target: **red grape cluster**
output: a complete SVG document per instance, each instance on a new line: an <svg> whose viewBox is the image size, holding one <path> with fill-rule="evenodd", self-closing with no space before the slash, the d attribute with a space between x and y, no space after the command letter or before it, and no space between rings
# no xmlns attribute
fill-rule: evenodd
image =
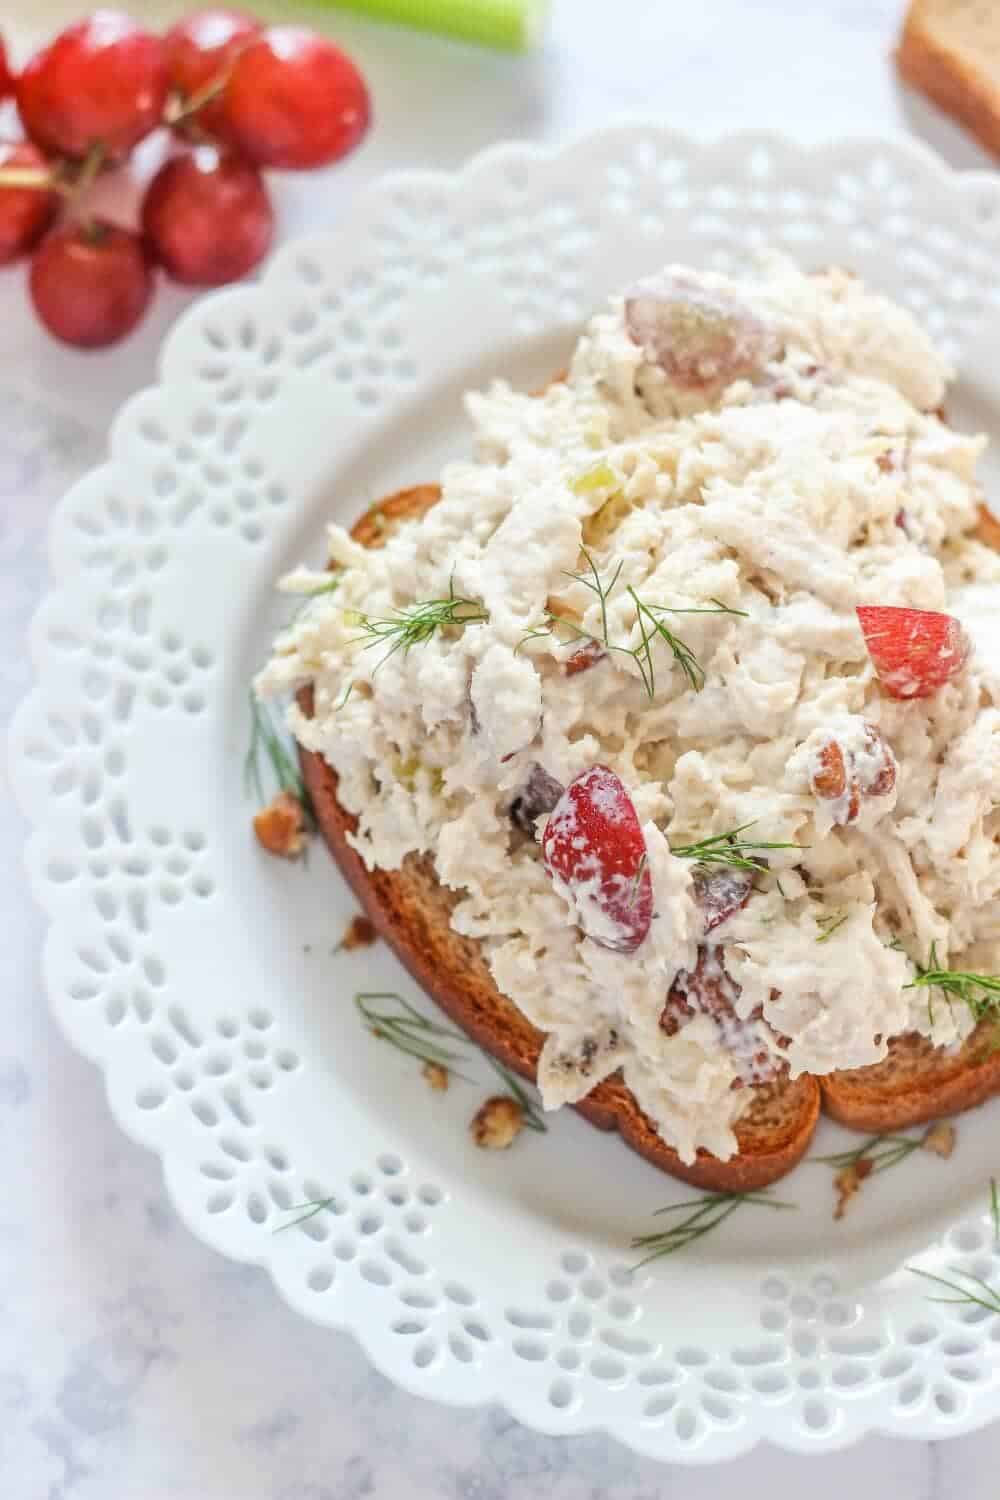
<svg viewBox="0 0 1000 1500"><path fill-rule="evenodd" d="M123 13L104 9L67 28L14 75L0 38L0 100L12 94L27 140L0 144L0 266L32 251L29 288L38 317L54 336L83 348L103 347L123 337L138 323L150 301L157 264L176 281L205 287L238 279L256 266L270 247L274 214L260 168L306 169L333 163L358 145L370 122L370 101L364 80L352 61L327 39L301 27L263 25L245 12L211 8L184 19L163 37L151 34ZM144 192L139 233L87 211L87 191L98 174L122 164L138 143L163 126L171 131L175 147Z"/></svg>

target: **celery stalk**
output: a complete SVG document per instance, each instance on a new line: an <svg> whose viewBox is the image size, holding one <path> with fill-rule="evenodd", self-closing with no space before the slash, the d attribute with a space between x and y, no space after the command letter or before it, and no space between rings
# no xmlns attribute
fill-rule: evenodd
<svg viewBox="0 0 1000 1500"><path fill-rule="evenodd" d="M526 50L535 44L541 35L548 9L548 0L313 0L318 4L349 10L380 20L403 23L425 30L444 33L486 45L514 50Z"/></svg>

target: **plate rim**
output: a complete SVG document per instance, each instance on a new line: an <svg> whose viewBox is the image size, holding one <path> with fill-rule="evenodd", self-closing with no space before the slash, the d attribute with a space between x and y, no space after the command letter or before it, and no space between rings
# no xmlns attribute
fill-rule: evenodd
<svg viewBox="0 0 1000 1500"><path fill-rule="evenodd" d="M50 1007L68 1041L100 1066L111 1113L126 1136L158 1154L167 1192L179 1217L199 1239L218 1248L194 1213L164 1150L137 1130L135 1116L121 1107L109 1080L109 1055L83 1047L54 998L58 942L57 923L29 855L39 829L19 754L25 724L42 693L45 653L40 644L47 608L74 578L73 560L59 545L59 529L82 488L113 469L120 434L136 415L169 388L171 367L190 335L204 324L205 310L233 296L262 301L270 288L279 288L307 247L318 243L343 245L356 218L361 219L390 192L427 190L457 194L461 184L475 182L511 163L556 163L600 141L649 134L659 141L674 139L685 152L751 152L757 149L812 159L821 178L824 156L886 153L913 166L951 192L984 193L1000 205L1000 175L985 168L958 173L921 141L863 133L810 144L778 131L743 130L699 137L668 129L656 118L629 115L598 130L586 131L555 145L509 142L493 144L454 171L391 171L362 188L336 233L306 233L278 247L259 281L207 295L185 311L168 334L157 359L157 382L127 399L112 422L105 461L80 479L55 507L48 527L51 581L38 605L30 629L33 684L12 718L9 733L10 774L15 796L31 826L26 846L33 894L48 922L43 943L43 976ZM874 1411L868 1427L847 1426L812 1440L782 1429L741 1432L739 1442L711 1441L700 1446L663 1449L662 1433L626 1434L599 1421L575 1428L550 1412L527 1411L499 1390L475 1390L471 1381L465 1393L434 1391L435 1398L472 1405L495 1400L519 1420L542 1432L605 1431L646 1455L692 1463L712 1462L743 1452L765 1439L795 1451L825 1452L857 1442L865 1432L880 1431L927 1440L928 1429L880 1421ZM409 1368L386 1359L377 1340L366 1338L364 1324L313 1317L314 1321L351 1330L379 1372L413 1394L428 1395L426 1383ZM1000 1414L1000 1390L996 1390L991 1404L982 1398L932 1436L956 1435L982 1425ZM297 1312L312 1316L277 1274L272 1260L226 1247L228 1256L265 1265L280 1295Z"/></svg>

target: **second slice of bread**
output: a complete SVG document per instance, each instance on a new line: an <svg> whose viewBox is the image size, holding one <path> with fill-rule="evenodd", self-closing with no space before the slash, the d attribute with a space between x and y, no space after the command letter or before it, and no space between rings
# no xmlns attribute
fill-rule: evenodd
<svg viewBox="0 0 1000 1500"><path fill-rule="evenodd" d="M892 1132L970 1109L993 1097L1000 1089L1000 1037L996 1023L981 1023L962 1047L953 1052L933 1047L926 1038L914 1032L890 1039L888 1056L883 1062L855 1070L836 1072L820 1078L825 1113L848 1127L877 1134Z"/></svg>
<svg viewBox="0 0 1000 1500"><path fill-rule="evenodd" d="M966 128L992 153L1000 156L1000 8L983 0L913 0L907 15L896 54L897 69L905 79Z"/></svg>

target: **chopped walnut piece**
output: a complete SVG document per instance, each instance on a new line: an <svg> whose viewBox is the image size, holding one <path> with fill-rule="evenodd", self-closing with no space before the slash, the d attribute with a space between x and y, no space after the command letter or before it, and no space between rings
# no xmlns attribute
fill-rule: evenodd
<svg viewBox="0 0 1000 1500"><path fill-rule="evenodd" d="M899 467L897 456L894 449L888 449L878 454L875 461L877 468L883 473L889 473Z"/></svg>
<svg viewBox="0 0 1000 1500"><path fill-rule="evenodd" d="M338 946L338 951L344 951L351 952L363 947L371 946L377 940L377 931L374 925L365 915L357 914L350 922Z"/></svg>
<svg viewBox="0 0 1000 1500"><path fill-rule="evenodd" d="M929 1127L922 1139L920 1144L922 1150L930 1152L944 1159L948 1159L952 1154L956 1141L956 1128L948 1121L938 1121Z"/></svg>
<svg viewBox="0 0 1000 1500"><path fill-rule="evenodd" d="M298 798L288 791L282 791L276 795L270 804L253 817L253 828L259 842L270 854L291 859L297 857L306 846L306 823L304 809Z"/></svg>
<svg viewBox="0 0 1000 1500"><path fill-rule="evenodd" d="M750 872L739 869L696 867L693 873L691 894L702 915L705 936L747 905L753 892L753 876Z"/></svg>
<svg viewBox="0 0 1000 1500"><path fill-rule="evenodd" d="M866 1157L862 1157L838 1171L834 1180L837 1201L833 1217L838 1220L844 1217L848 1203L859 1190L863 1181L870 1175L874 1166L873 1159Z"/></svg>
<svg viewBox="0 0 1000 1500"><path fill-rule="evenodd" d="M879 729L866 722L865 729L866 754L872 757L871 763L860 768L859 776L862 795L877 797L888 795L896 785L897 766L893 752Z"/></svg>
<svg viewBox="0 0 1000 1500"><path fill-rule="evenodd" d="M523 1110L517 1100L507 1094L488 1098L473 1118L470 1128L475 1144L483 1149L500 1150L509 1148L523 1128Z"/></svg>
<svg viewBox="0 0 1000 1500"><path fill-rule="evenodd" d="M787 1073L788 1063L770 1052L768 1042L781 1040L763 1017L762 1007L758 1006L744 1019L737 1014L736 1005L742 989L726 970L718 946L702 945L698 950L696 967L691 971L681 971L676 976L660 1016L660 1026L666 1035L674 1036L697 1014L709 1015L718 1030L720 1042L732 1061L736 1074L732 1087L737 1088L771 1082Z"/></svg>
<svg viewBox="0 0 1000 1500"><path fill-rule="evenodd" d="M446 1091L449 1086L450 1076L447 1067L437 1062L427 1060L422 1067L422 1075L432 1090L440 1092Z"/></svg>
<svg viewBox="0 0 1000 1500"><path fill-rule="evenodd" d="M860 807L860 790L857 782L852 779L849 784L844 751L836 739L832 738L818 751L816 768L810 781L814 795L821 800L839 804L833 809L832 816L835 823L845 825L857 819Z"/></svg>
<svg viewBox="0 0 1000 1500"><path fill-rule="evenodd" d="M810 779L811 788L816 798L831 804L831 814L834 824L844 826L857 821L862 797L880 797L890 794L896 783L897 767L893 752L878 728L866 722L864 728L864 751L856 752L846 749L833 734L819 749Z"/></svg>
<svg viewBox="0 0 1000 1500"><path fill-rule="evenodd" d="M590 640L576 650L566 661L564 665L564 675L573 676L592 667L607 654L604 648L597 640Z"/></svg>

